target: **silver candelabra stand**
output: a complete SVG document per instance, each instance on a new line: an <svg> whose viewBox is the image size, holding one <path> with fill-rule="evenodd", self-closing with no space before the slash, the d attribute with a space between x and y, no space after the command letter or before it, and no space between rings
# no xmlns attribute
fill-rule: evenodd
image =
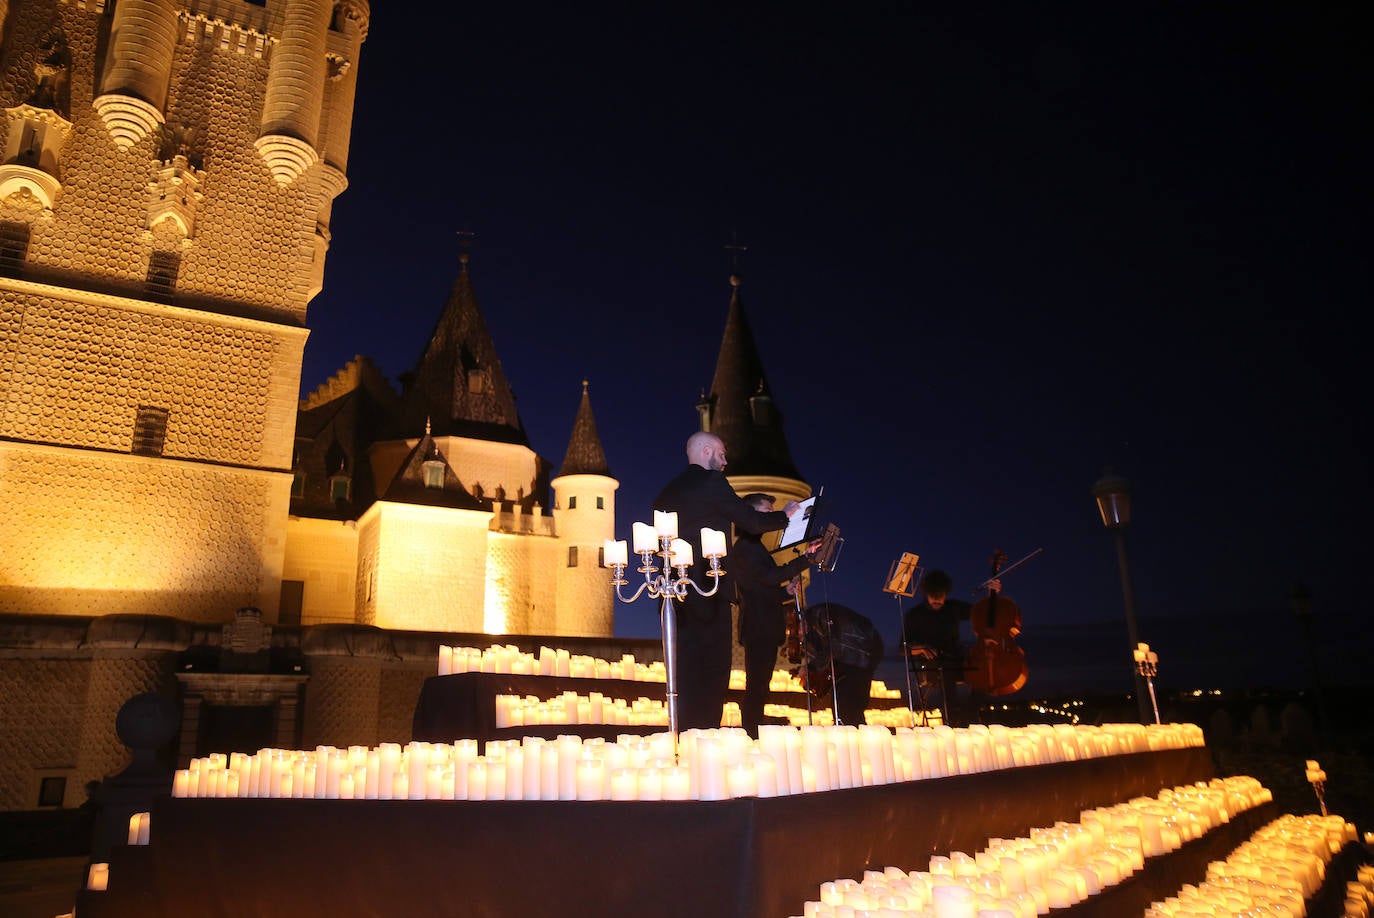
<svg viewBox="0 0 1374 918"><path fill-rule="evenodd" d="M613 570L612 582L616 595L622 602L632 603L645 594L661 601L660 613L666 681L665 696L672 747L676 759L678 746L677 673L677 628L675 604L685 599L691 589L704 598L715 595L724 572L719 561L726 554L723 532L707 528L702 529L702 555L710 563L706 574L712 581L707 590L687 576L693 561L692 548L686 541L677 537L676 514L655 511L655 527L642 523L634 523L634 547L642 562L637 571L645 578L632 595L626 596L622 589L630 583L625 578L628 557L627 542L606 540L604 548L605 564ZM656 565L661 558L662 568Z"/></svg>
<svg viewBox="0 0 1374 918"><path fill-rule="evenodd" d="M1137 672L1145 678L1148 690L1155 722L1157 724L1161 723L1154 684L1154 678L1157 674L1158 664L1158 654L1150 649L1148 644L1139 643L1133 653Z"/></svg>

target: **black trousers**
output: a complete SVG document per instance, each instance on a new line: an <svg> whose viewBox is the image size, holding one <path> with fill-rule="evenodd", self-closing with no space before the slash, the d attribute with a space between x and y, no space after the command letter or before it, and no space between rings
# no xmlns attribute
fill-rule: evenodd
<svg viewBox="0 0 1374 918"><path fill-rule="evenodd" d="M763 718L772 674L776 666L779 645L769 642L745 642L745 670L746 680L743 700L740 706L741 724L751 737L757 738L759 725Z"/></svg>

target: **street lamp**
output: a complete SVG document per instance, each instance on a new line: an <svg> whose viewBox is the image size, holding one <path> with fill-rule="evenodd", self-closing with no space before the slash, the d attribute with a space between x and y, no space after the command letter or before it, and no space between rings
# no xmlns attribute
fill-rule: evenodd
<svg viewBox="0 0 1374 918"><path fill-rule="evenodd" d="M1300 624L1307 658L1307 675L1312 689L1319 722L1323 730L1327 722L1320 666L1317 653L1312 612L1312 594L1304 582L1297 582L1290 596L1290 606Z"/></svg>
<svg viewBox="0 0 1374 918"><path fill-rule="evenodd" d="M1124 536L1124 531L1131 519L1131 499L1129 481L1108 471L1093 486L1093 491L1103 523L1114 535L1116 544L1124 601L1132 663L1132 668L1141 723L1148 723L1153 719L1147 706L1144 676L1134 665L1134 653L1140 643L1135 611L1133 591Z"/></svg>

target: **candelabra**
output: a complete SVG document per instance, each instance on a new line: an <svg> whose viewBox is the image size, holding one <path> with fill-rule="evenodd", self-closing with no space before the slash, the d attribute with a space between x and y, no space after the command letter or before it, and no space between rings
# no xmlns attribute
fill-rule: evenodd
<svg viewBox="0 0 1374 918"><path fill-rule="evenodd" d="M1148 644L1138 643L1133 653L1137 673L1145 678L1152 707L1155 723L1161 723L1153 679L1157 675L1158 661L1158 654L1150 649Z"/></svg>
<svg viewBox="0 0 1374 918"><path fill-rule="evenodd" d="M627 598L621 589L630 583L624 577L628 561L627 541L606 540L603 547L605 565L613 570L612 582L617 597L623 602L632 603L645 594L661 601L660 613L666 681L665 696L672 747L676 758L678 745L677 677L677 629L675 603L685 599L690 588L702 597L714 596L719 587L719 579L725 573L720 566L720 560L726 553L724 532L708 528L701 529L702 556L710 563L706 574L713 581L707 590L690 578L687 572L693 563L693 552L690 544L677 536L677 514L655 510L655 524L633 523L634 550L642 559L637 571L644 576L644 582ZM655 557L663 559L661 570L654 562Z"/></svg>
<svg viewBox="0 0 1374 918"><path fill-rule="evenodd" d="M1324 788L1326 781L1326 772L1320 768L1318 761L1313 760L1306 760L1306 778L1313 788L1319 804L1321 814L1324 818L1328 813L1324 799Z"/></svg>

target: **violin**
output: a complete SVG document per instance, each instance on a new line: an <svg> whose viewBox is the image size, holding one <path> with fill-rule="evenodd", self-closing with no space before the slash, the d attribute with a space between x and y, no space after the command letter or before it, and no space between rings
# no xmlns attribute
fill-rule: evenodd
<svg viewBox="0 0 1374 918"><path fill-rule="evenodd" d="M975 691L994 696L1009 694L1022 688L1026 682L1028 674L1023 650L1015 644L1015 639L1021 630L1022 619L1020 610L1012 600L990 587L988 596L976 603L970 611L970 623L976 638L965 658L965 682ZM998 550L993 553L990 580L995 581L1006 559L1006 554Z"/></svg>

